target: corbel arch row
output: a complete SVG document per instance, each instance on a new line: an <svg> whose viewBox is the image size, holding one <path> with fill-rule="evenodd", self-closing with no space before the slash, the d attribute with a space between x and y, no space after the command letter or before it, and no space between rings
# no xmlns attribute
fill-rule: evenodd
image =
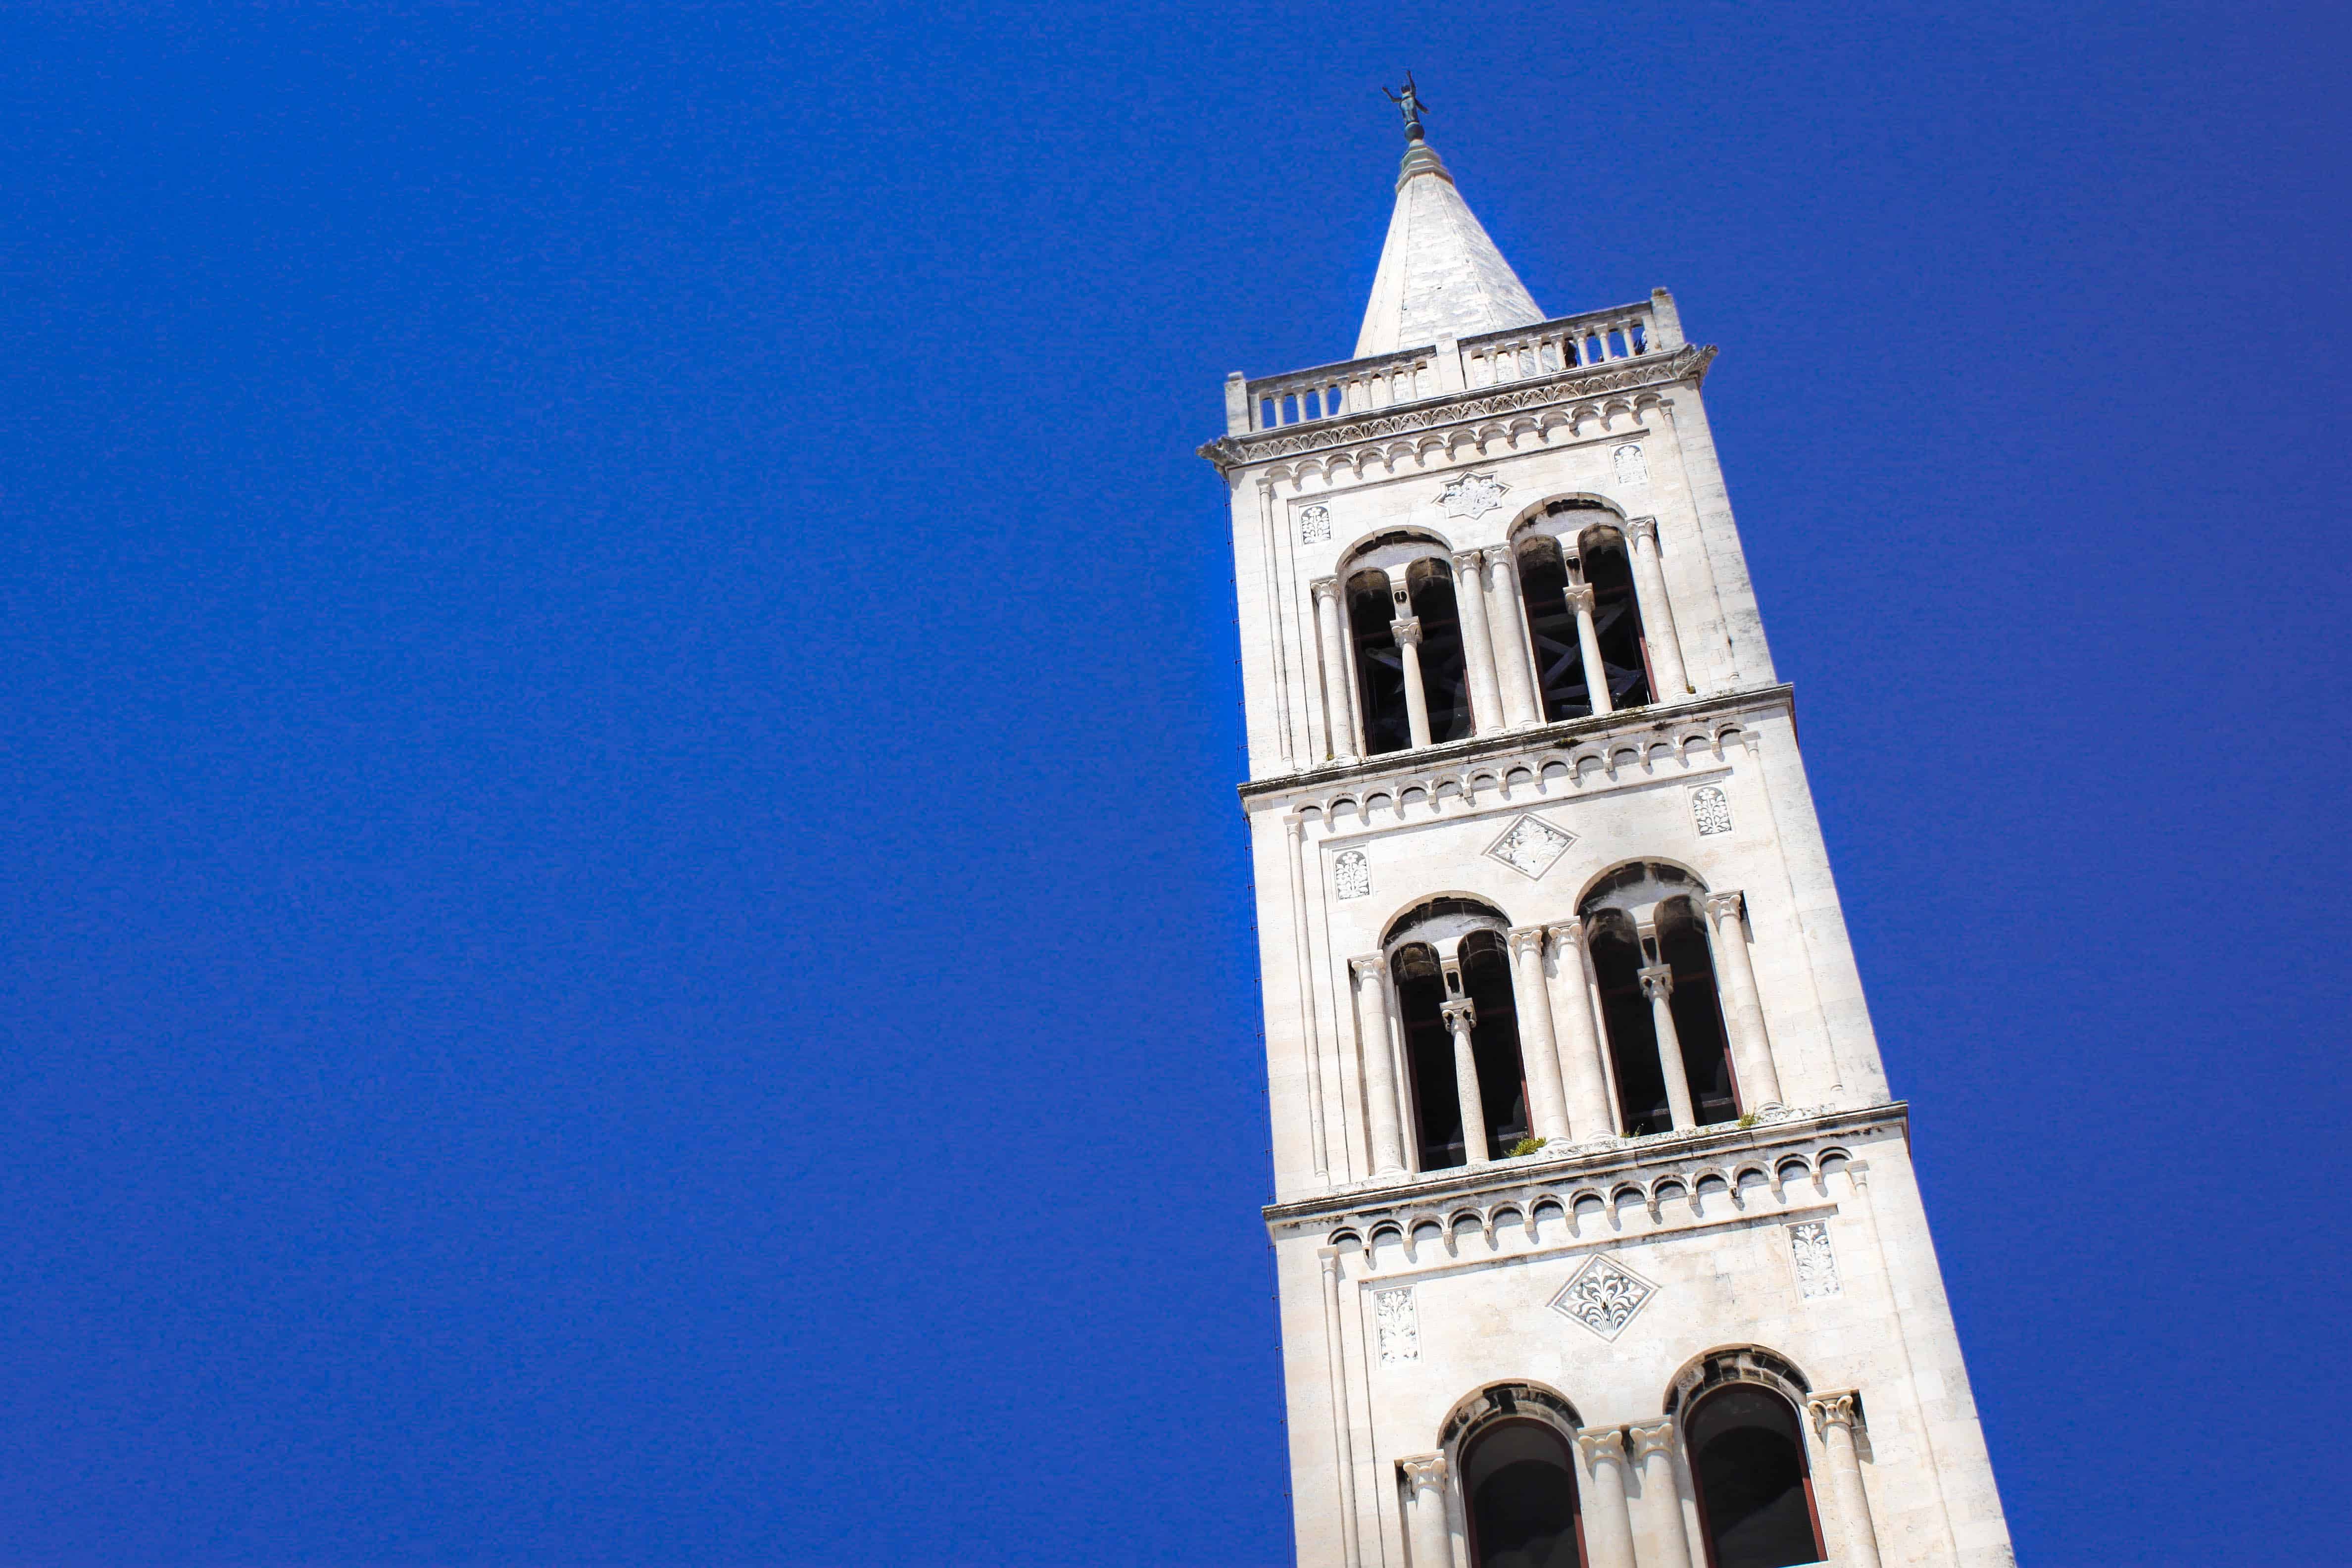
<svg viewBox="0 0 2352 1568"><path fill-rule="evenodd" d="M1673 401L1655 391L1599 397L1493 415L1443 430L1402 430L1387 437L1272 463L1258 471L1268 483L1288 486L1293 495L1328 491L1347 485L1413 475L1446 466L1594 436L1640 435L1654 427L1640 423L1651 412ZM1301 444L1315 442L1317 435L1297 437ZM1633 423L1635 429L1620 431L1619 422Z"/></svg>
<svg viewBox="0 0 2352 1568"><path fill-rule="evenodd" d="M1334 823L1350 814L1368 826L1376 811L1390 812L1401 819L1408 806L1423 804L1434 814L1448 802L1475 807L1482 794L1501 794L1507 799L1522 788L1543 797L1557 784L1577 792L1596 782L1613 784L1622 779L1655 775L1664 768L1685 768L1725 761L1729 747L1747 739L1748 728L1736 718L1679 723L1645 733L1614 735L1573 742L1519 757L1473 761L1415 772L1367 790L1344 789L1298 804L1294 809L1301 820Z"/></svg>
<svg viewBox="0 0 2352 1568"><path fill-rule="evenodd" d="M1412 1207L1388 1216L1341 1223L1326 1233L1325 1246L1362 1257L1366 1274L1379 1272L1379 1248L1384 1241L1398 1246L1408 1266L1418 1264L1420 1247L1439 1244L1449 1258L1459 1258L1461 1242L1476 1236L1492 1254L1505 1249L1498 1227L1517 1224L1532 1247L1612 1237L1622 1233L1629 1215L1643 1212L1654 1226L1664 1222L1664 1204L1686 1202L1695 1219L1717 1212L1743 1213L1766 1197L1778 1205L1790 1203L1791 1186L1810 1185L1815 1197L1828 1197L1827 1176L1850 1165L1852 1151L1839 1143L1816 1151L1795 1151L1696 1163L1662 1173L1645 1182L1627 1174L1538 1184L1527 1190L1484 1204L1461 1203Z"/></svg>

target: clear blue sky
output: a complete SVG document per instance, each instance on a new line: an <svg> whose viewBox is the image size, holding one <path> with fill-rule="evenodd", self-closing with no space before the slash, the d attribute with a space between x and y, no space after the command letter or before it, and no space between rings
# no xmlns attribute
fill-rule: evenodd
<svg viewBox="0 0 2352 1568"><path fill-rule="evenodd" d="M1777 657L1797 687L1808 757L2022 1557L2035 1565L2345 1561L2347 887L2346 38L2321 6L934 5L176 7L91 2L12 7L0 53L0 1563L35 1564L1283 1563L1289 1528L1263 1201L1266 1166L1227 548L1219 483L1191 449L1222 427L1221 380L1343 358L1378 255L1400 138L1378 84L1417 72L1434 142L1543 307L1562 314L1674 289L1693 338L1723 345L1707 393Z"/></svg>

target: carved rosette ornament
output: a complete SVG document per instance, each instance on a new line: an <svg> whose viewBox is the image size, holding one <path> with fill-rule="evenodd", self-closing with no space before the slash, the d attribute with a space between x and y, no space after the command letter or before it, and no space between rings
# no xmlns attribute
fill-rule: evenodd
<svg viewBox="0 0 2352 1568"><path fill-rule="evenodd" d="M1657 1287L1605 1257L1597 1254L1590 1258L1550 1302L1552 1309L1573 1320L1604 1341L1613 1341L1657 1292Z"/></svg>
<svg viewBox="0 0 2352 1568"><path fill-rule="evenodd" d="M1438 498L1448 517L1475 519L1502 506L1502 498L1511 488L1489 473L1467 475L1455 479L1444 488Z"/></svg>

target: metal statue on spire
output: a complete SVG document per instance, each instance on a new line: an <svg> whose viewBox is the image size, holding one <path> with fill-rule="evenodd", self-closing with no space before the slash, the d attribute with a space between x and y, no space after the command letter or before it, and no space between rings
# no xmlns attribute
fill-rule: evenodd
<svg viewBox="0 0 2352 1568"><path fill-rule="evenodd" d="M1401 93L1382 88L1384 94L1402 112L1408 142L1421 142L1425 139L1421 118L1422 103L1410 71Z"/></svg>

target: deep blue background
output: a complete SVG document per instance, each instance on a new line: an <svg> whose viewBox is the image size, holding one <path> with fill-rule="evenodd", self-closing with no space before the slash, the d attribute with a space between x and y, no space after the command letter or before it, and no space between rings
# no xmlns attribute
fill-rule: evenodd
<svg viewBox="0 0 2352 1568"><path fill-rule="evenodd" d="M1781 672L1798 684L1807 751L1893 1080L1908 1096L1943 1258L2021 1553L2030 1563L2265 1563L2343 1560L2347 883L2345 48L2320 9L2240 4L1859 8L1146 4L1108 6L16 8L0 26L0 1559L14 1563L1280 1563L1289 1554L1265 1188L1229 566L1220 486L1191 449L1222 427L1220 381L1344 357L1385 226L1399 134L1376 84L1418 72L1435 142L1541 304L1560 314L1675 289L1692 337L1725 348L1706 389Z"/></svg>

